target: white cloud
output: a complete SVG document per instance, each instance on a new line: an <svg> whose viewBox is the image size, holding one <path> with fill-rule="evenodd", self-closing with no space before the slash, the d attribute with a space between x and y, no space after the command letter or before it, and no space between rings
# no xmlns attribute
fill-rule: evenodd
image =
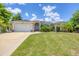
<svg viewBox="0 0 79 59"><path fill-rule="evenodd" d="M33 17L29 20L34 21L43 21L42 17L41 19L38 19L36 14L33 13L32 16Z"/></svg>
<svg viewBox="0 0 79 59"><path fill-rule="evenodd" d="M36 14L32 14L33 17L36 17Z"/></svg>
<svg viewBox="0 0 79 59"><path fill-rule="evenodd" d="M58 17L60 17L59 13L55 12L54 14L53 12L53 16Z"/></svg>
<svg viewBox="0 0 79 59"><path fill-rule="evenodd" d="M37 15L36 14L32 14L32 18L30 20L32 21L37 19Z"/></svg>
<svg viewBox="0 0 79 59"><path fill-rule="evenodd" d="M55 23L56 22L64 21L59 17L56 17L55 19Z"/></svg>
<svg viewBox="0 0 79 59"><path fill-rule="evenodd" d="M45 17L45 21L52 21L51 18L47 17L46 19Z"/></svg>
<svg viewBox="0 0 79 59"><path fill-rule="evenodd" d="M39 7L43 6L41 5L43 4L38 4Z"/></svg>
<svg viewBox="0 0 79 59"><path fill-rule="evenodd" d="M26 12L25 15L28 16L30 15Z"/></svg>
<svg viewBox="0 0 79 59"><path fill-rule="evenodd" d="M45 6L41 9L45 11L45 13L46 13L50 12L56 8L56 6Z"/></svg>
<svg viewBox="0 0 79 59"><path fill-rule="evenodd" d="M21 13L21 9L17 8L12 9L11 7L9 7L5 8L9 11L10 11L15 14L20 13Z"/></svg>
<svg viewBox="0 0 79 59"><path fill-rule="evenodd" d="M15 4L22 5L26 5L26 3L4 3L7 5L11 5Z"/></svg>
<svg viewBox="0 0 79 59"><path fill-rule="evenodd" d="M5 5L13 5L15 3L5 3Z"/></svg>
<svg viewBox="0 0 79 59"><path fill-rule="evenodd" d="M25 5L25 3L17 3L20 5Z"/></svg>
<svg viewBox="0 0 79 59"><path fill-rule="evenodd" d="M45 11L44 16L46 17L45 20L48 21L56 22L63 21L61 18L59 13L54 11L53 10L57 7L55 6L45 6L41 9Z"/></svg>
<svg viewBox="0 0 79 59"><path fill-rule="evenodd" d="M39 21L44 21L44 19L40 18L42 19L36 19Z"/></svg>

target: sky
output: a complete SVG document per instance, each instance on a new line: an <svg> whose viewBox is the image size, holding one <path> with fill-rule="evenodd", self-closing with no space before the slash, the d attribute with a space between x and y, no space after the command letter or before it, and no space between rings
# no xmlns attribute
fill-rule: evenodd
<svg viewBox="0 0 79 59"><path fill-rule="evenodd" d="M32 20L30 21L35 20L37 20L44 21L42 20L49 21L51 22L51 21L55 22L62 21L67 21L71 19L69 18L71 18L73 13L77 10L79 10L79 4L77 3L6 3L4 4L6 8L6 9L10 11L15 14L20 13L24 21L25 20Z"/></svg>

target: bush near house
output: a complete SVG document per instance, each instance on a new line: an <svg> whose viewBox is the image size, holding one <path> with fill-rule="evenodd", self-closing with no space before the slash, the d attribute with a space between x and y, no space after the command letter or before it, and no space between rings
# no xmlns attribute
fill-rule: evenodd
<svg viewBox="0 0 79 59"><path fill-rule="evenodd" d="M53 31L53 27L51 25L43 24L41 26L41 30L40 31L44 32L48 32Z"/></svg>
<svg viewBox="0 0 79 59"><path fill-rule="evenodd" d="M41 25L41 31L44 32L48 32L50 29L49 30L48 25Z"/></svg>
<svg viewBox="0 0 79 59"><path fill-rule="evenodd" d="M73 28L74 29L71 23L69 22L64 25L64 26L67 32L73 32Z"/></svg>
<svg viewBox="0 0 79 59"><path fill-rule="evenodd" d="M75 31L79 33L79 25L76 25L75 27Z"/></svg>

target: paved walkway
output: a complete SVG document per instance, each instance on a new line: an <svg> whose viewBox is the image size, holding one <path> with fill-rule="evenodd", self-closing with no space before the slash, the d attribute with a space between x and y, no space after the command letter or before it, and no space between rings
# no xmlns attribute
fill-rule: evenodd
<svg viewBox="0 0 79 59"><path fill-rule="evenodd" d="M11 55L12 52L25 40L29 35L34 34L39 32L11 32L13 33L8 33L0 34L0 56L7 56Z"/></svg>

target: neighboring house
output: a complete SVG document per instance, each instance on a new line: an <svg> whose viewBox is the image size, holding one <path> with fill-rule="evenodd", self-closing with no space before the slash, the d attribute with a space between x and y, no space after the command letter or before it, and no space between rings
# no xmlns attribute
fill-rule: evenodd
<svg viewBox="0 0 79 59"><path fill-rule="evenodd" d="M39 31L40 29L40 22L38 21L26 21L20 20L22 21L12 21L13 31L16 32L26 32Z"/></svg>

